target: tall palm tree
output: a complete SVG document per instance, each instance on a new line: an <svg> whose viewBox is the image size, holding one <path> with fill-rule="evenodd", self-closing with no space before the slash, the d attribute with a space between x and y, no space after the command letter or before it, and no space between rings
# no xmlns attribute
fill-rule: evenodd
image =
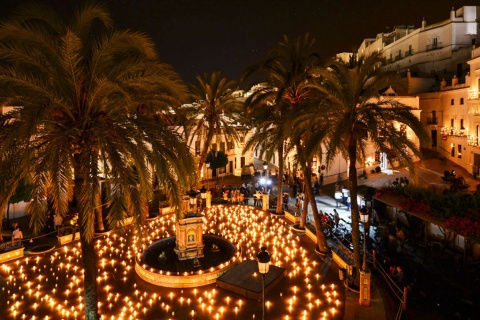
<svg viewBox="0 0 480 320"><path fill-rule="evenodd" d="M255 148L261 153L257 156L270 162L276 152L278 159L278 164L279 170L277 178L278 193L276 209L277 214L282 214L282 198L281 193L283 189L284 162L285 152L285 148L289 149L286 143L289 134L285 132L286 126L282 124L284 123L287 110L283 111L279 109L277 104L267 103L263 100L270 95L276 95L274 88L269 88L265 87L259 90L254 90L252 95L248 97L245 103L246 109L246 116L250 121L249 125L255 127L255 132L245 144L244 153Z"/></svg>
<svg viewBox="0 0 480 320"><path fill-rule="evenodd" d="M30 224L37 233L46 222L47 198L51 201L54 212L64 217L69 211L69 204L74 198L77 204L84 276L85 319L98 319L96 272L96 255L93 238L95 230L95 212L100 206L100 192L99 175L103 175L107 188L106 204L110 210L106 220L111 229L118 228L127 216L132 216L139 230L148 211L148 200L151 196L152 171L172 202L179 207L182 188L186 189L195 171L194 161L184 141L165 124L166 106L176 104L187 91L179 77L170 66L159 63L153 42L144 35L128 31L115 31L108 10L102 4L87 4L74 14L70 22L66 24L55 12L38 5L29 5L19 9L16 16L0 24L0 99L3 104L19 106L12 111L0 117L0 210L4 210L13 191L24 177L28 177L34 186L27 212L31 217Z"/></svg>
<svg viewBox="0 0 480 320"><path fill-rule="evenodd" d="M224 139L228 141L239 141L239 125L242 121L243 110L243 102L233 95L233 88L235 81L229 80L222 75L219 70L210 74L206 73L202 76L197 75L198 85L191 85L191 90L193 101L190 107L185 110L188 120L186 127L190 145L195 137L204 143L200 151L200 158L198 164L198 170L200 171L205 161L208 152L214 140L220 142Z"/></svg>
<svg viewBox="0 0 480 320"><path fill-rule="evenodd" d="M308 34L292 39L286 36L268 54L266 59L247 68L242 75L243 80L254 74L258 80L253 84L254 88L252 96L246 102L247 107L260 109L259 113L264 115L258 118L257 122L261 124L256 134L259 138L253 138L260 142L268 142L266 154L272 156L273 150L277 149L279 161L278 190L282 190L284 147L285 141L295 141L296 137L291 137L292 128L286 125L293 116L303 108L315 101L316 95L313 88L309 84L309 71L318 65L319 61L318 55L314 51L315 41ZM317 231L317 246L321 252L327 252L328 248L323 231L319 222L320 227ZM317 208L315 204L312 208L315 219L319 219ZM311 176L305 174L306 184L311 184ZM277 211L281 206L282 200L280 196L277 200ZM300 162L304 170L305 163Z"/></svg>
<svg viewBox="0 0 480 320"><path fill-rule="evenodd" d="M421 143L428 141L428 135L424 130L419 120L412 112L411 107L404 105L394 98L380 96L381 91L392 85L400 88L401 81L397 73L385 72L380 68L383 62L379 55L375 54L365 58L352 59L347 63L337 60L332 60L324 67L312 71L318 81L316 87L323 96L321 104L305 113L296 120L308 119L315 124L315 129L311 133L306 148L314 153L321 154L321 149L326 150L326 161L329 165L339 153L349 161L348 177L351 202L352 237L354 251L354 263L357 268L361 267L360 248L359 215L357 199L357 163L364 163L366 155L366 148L370 142L380 152L396 153L401 164L406 165L414 171L413 155L420 156L420 152L413 140L409 140L402 132L394 127L394 123L403 123L410 127L415 133Z"/></svg>

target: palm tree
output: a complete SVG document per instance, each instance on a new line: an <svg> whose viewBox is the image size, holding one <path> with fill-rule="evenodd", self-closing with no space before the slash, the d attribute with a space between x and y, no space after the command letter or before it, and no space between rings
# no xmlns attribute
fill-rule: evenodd
<svg viewBox="0 0 480 320"><path fill-rule="evenodd" d="M242 114L243 103L237 98L233 94L232 86L236 83L232 80L227 80L219 70L210 74L205 73L202 77L197 75L198 84L191 87L193 102L190 107L185 110L188 120L186 125L187 137L189 137L189 144L191 144L194 138L204 142L200 152L200 158L198 164L198 170L201 170L207 155L213 141L221 142L223 138L230 142L239 141L239 125L242 120Z"/></svg>
<svg viewBox="0 0 480 320"><path fill-rule="evenodd" d="M30 224L37 233L46 222L47 198L51 202L54 213L64 216L69 212L69 204L74 198L77 204L84 276L85 319L98 319L96 272L96 255L93 238L95 230L95 210L100 207L100 174L107 185L106 202L109 212L106 220L110 229L120 228L126 216L132 216L139 230L148 211L148 201L152 193L152 171L172 202L179 207L181 190L187 189L195 171L194 161L184 141L164 123L169 112L164 106L178 103L187 90L170 66L159 63L153 42L144 35L128 31L114 31L111 17L105 6L100 4L87 4L74 14L70 23L66 23L54 12L38 5L29 5L20 9L14 18L4 21L0 26L0 95L2 103L18 107L0 117L0 211L4 209L13 192L23 178L28 178L33 187L27 212L31 217Z"/></svg>
<svg viewBox="0 0 480 320"><path fill-rule="evenodd" d="M373 144L379 152L396 153L401 164L406 165L414 171L413 155L420 156L420 152L413 140L409 140L402 132L394 127L395 122L405 124L411 128L422 143L427 141L428 137L419 120L411 111L411 107L404 105L394 98L380 96L380 92L390 85L400 86L401 81L397 73L383 72L381 67L383 60L379 55L374 54L366 58L352 59L348 64L338 60L333 60L326 64L326 68L320 68L311 72L318 79L316 88L323 96L321 104L299 116L297 120L309 119L315 126L310 135L306 148L312 153L321 154L322 146L326 153L326 161L329 165L339 153L345 158L349 160L349 168L348 175L351 203L352 239L354 250L354 263L357 268L361 267L360 248L359 215L357 199L357 163L364 163L366 156L366 148L369 143Z"/></svg>
<svg viewBox="0 0 480 320"><path fill-rule="evenodd" d="M292 128L286 125L293 116L303 108L315 101L316 95L312 87L308 85L309 70L318 65L319 60L318 56L314 51L314 45L315 41L307 34L292 40L285 36L281 42L269 52L265 60L247 68L242 75L243 80L255 74L259 79L254 84L253 95L245 102L248 108L260 110L255 113L260 116L256 118L259 129L253 139L267 148L265 152L267 156L272 156L275 149L278 153L279 163L278 190L282 190L284 150L284 143L288 142L291 147L293 141L299 142L295 137L291 137ZM327 252L328 248L323 231L319 222L317 232L317 246L321 252ZM317 208L315 204L312 208L315 219L319 219ZM277 211L281 206L282 200L280 196L277 200ZM310 183L311 178L305 172L306 184ZM303 169L307 163L300 162Z"/></svg>

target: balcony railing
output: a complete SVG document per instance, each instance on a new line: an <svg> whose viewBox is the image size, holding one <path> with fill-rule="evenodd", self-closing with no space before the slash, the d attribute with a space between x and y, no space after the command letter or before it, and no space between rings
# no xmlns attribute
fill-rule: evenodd
<svg viewBox="0 0 480 320"><path fill-rule="evenodd" d="M439 43L427 45L426 47L426 51L428 51L440 49L442 48L442 42L439 42Z"/></svg>
<svg viewBox="0 0 480 320"><path fill-rule="evenodd" d="M435 117L427 117L427 124L438 124L438 119Z"/></svg>

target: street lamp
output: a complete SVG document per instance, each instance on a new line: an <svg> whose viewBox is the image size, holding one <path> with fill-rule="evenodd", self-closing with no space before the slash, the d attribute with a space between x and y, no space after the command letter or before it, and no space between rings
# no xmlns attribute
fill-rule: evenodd
<svg viewBox="0 0 480 320"><path fill-rule="evenodd" d="M367 243L366 227L369 219L369 215L366 209L365 208L361 208L363 209L360 209L360 217L361 221L363 224L364 233L364 237L363 246L364 244L363 259L362 270L365 271L367 270L366 251L366 241Z"/></svg>
<svg viewBox="0 0 480 320"><path fill-rule="evenodd" d="M202 203L204 203L206 199L206 194L207 190L203 185L202 188L200 190L201 199L200 206L202 209Z"/></svg>
<svg viewBox="0 0 480 320"><path fill-rule="evenodd" d="M262 320L266 319L265 318L265 275L268 273L269 269L269 264L271 256L266 250L266 246L262 246L261 249L261 253L260 251L257 255L258 267L259 272L262 276Z"/></svg>
<svg viewBox="0 0 480 320"><path fill-rule="evenodd" d="M196 212L197 210L197 195L196 191L192 188L189 193L189 200L190 208L191 212Z"/></svg>
<svg viewBox="0 0 480 320"><path fill-rule="evenodd" d="M206 161L208 162L205 162L207 170L207 178L206 176L207 184L207 188L208 190L208 185L209 181L208 183L209 178L209 174L210 162Z"/></svg>
<svg viewBox="0 0 480 320"><path fill-rule="evenodd" d="M268 169L268 165L267 162L264 162L263 166L264 172L264 176L266 176L266 170Z"/></svg>

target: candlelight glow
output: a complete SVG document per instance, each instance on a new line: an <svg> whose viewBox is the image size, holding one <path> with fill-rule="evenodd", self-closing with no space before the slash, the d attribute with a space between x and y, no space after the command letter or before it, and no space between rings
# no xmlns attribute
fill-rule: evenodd
<svg viewBox="0 0 480 320"><path fill-rule="evenodd" d="M261 318L261 307L256 299L247 299L212 284L203 287L178 289L155 287L140 280L135 273L135 261L141 261L144 250L151 244L159 239L170 237L174 234L175 219L174 215L164 215L148 221L144 228L144 240L140 241L138 234L131 229L124 233L108 233L95 237L95 247L97 251L97 276L99 312L104 319L232 319L244 319ZM216 206L204 211L204 232L221 236L235 245L237 249L237 256L213 269L222 268L232 264L236 260L255 260L261 245L266 245L271 255L271 265L286 268L287 276L282 281L282 293L273 289L266 297L267 311L282 315L280 319L339 319L343 315L339 308L343 292L332 283L324 283L323 277L318 273L323 261L301 246L299 237L292 232L285 220L248 206ZM1 289L5 302L1 302L7 319L15 318L30 319L74 319L83 316L84 311L82 258L79 241L41 256L21 258L1 265L0 274L6 280ZM181 276L201 275L207 271L195 270ZM160 274L170 274L160 270L154 271ZM259 274L253 276L259 279Z"/></svg>

